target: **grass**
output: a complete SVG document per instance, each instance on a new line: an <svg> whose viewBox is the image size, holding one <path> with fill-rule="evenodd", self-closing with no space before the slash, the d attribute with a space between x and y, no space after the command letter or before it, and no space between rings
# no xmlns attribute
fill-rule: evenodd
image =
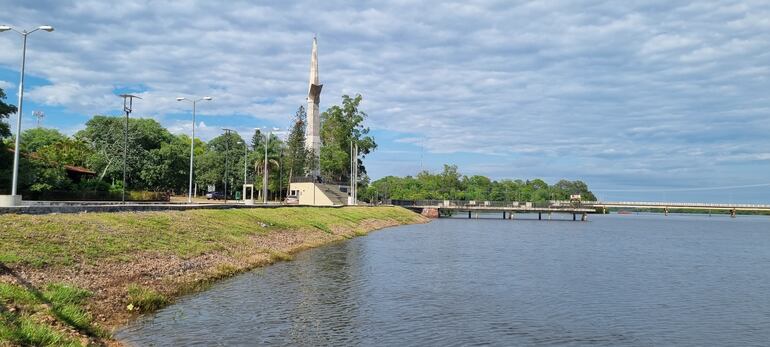
<svg viewBox="0 0 770 347"><path fill-rule="evenodd" d="M186 259L213 252L240 254L245 258L259 253L266 256L266 262L292 260L292 254L258 245L257 236L288 230L311 233L332 233L340 227L357 235L362 234L368 229L360 223L369 220L392 221L404 224L422 221L419 215L398 207L357 207L335 208L292 207L285 208L173 211L133 213L100 213L33 215L0 215L0 268L30 267L41 271L54 273L68 267L78 268L82 264L98 265L104 262L131 262L146 256L174 256ZM63 283L51 283L39 288L0 282L0 345L54 345L75 346L80 345L72 329L90 337L108 338L109 334L94 324L92 314L85 308L90 299L90 308L98 304L88 291ZM247 270L248 266L229 264L218 264L194 281L174 283L173 288L164 288L162 293L148 286L129 284L124 290L127 308L135 312L150 312L167 305L173 297L204 289L216 280ZM313 247L313 242L298 247Z"/></svg>
<svg viewBox="0 0 770 347"><path fill-rule="evenodd" d="M65 284L49 284L43 292L36 289L8 283L0 283L0 345L10 344L44 346L52 345L79 346L79 342L68 337L50 326L47 322L53 319L64 325L75 329L89 336L102 337L108 337L107 333L92 324L92 317L82 306L87 298L91 296L91 292Z"/></svg>
<svg viewBox="0 0 770 347"><path fill-rule="evenodd" d="M127 287L128 303L127 309L131 311L144 312L151 312L163 307L168 303L168 299L163 295L153 289L134 284L132 284Z"/></svg>
<svg viewBox="0 0 770 347"><path fill-rule="evenodd" d="M228 249L235 245L242 244L254 235L265 233L275 230L321 230L329 234L336 225L352 227L366 219L393 220L406 223L416 221L419 217L410 211L395 207L362 207L328 208L295 207L289 208L211 210L200 210L134 213L103 213L36 215L0 215L0 261L8 265L19 264L40 268L50 266L70 266L81 262L94 263L103 260L130 261L145 252L176 255L185 259L213 251Z"/></svg>
<svg viewBox="0 0 770 347"><path fill-rule="evenodd" d="M46 325L37 322L28 315L17 315L5 312L0 312L0 345L12 344L17 345L42 346L80 346L81 344L76 341L67 338L61 333L54 330Z"/></svg>

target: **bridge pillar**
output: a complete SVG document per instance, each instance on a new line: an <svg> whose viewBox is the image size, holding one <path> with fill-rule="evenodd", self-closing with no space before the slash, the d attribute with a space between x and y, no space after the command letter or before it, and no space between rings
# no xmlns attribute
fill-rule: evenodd
<svg viewBox="0 0 770 347"><path fill-rule="evenodd" d="M472 217L472 211L469 210L468 213L468 219L471 219Z"/></svg>
<svg viewBox="0 0 770 347"><path fill-rule="evenodd" d="M502 213L502 217L505 221L506 217L506 213L504 210Z"/></svg>
<svg viewBox="0 0 770 347"><path fill-rule="evenodd" d="M542 220L542 212L538 212L538 220Z"/></svg>
<svg viewBox="0 0 770 347"><path fill-rule="evenodd" d="M669 210L668 212L668 207L664 207L664 215L667 216L668 216Z"/></svg>
<svg viewBox="0 0 770 347"><path fill-rule="evenodd" d="M573 221L576 221L576 215L577 214L573 213Z"/></svg>
<svg viewBox="0 0 770 347"><path fill-rule="evenodd" d="M731 218L736 218L736 210L734 207L731 211Z"/></svg>
<svg viewBox="0 0 770 347"><path fill-rule="evenodd" d="M586 213L583 213L581 217L581 221L585 222L586 221L588 220L588 217Z"/></svg>

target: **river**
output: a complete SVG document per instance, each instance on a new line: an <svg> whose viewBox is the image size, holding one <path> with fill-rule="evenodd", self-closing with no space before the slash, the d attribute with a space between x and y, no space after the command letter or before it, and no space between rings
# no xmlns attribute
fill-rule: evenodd
<svg viewBox="0 0 770 347"><path fill-rule="evenodd" d="M397 227L300 253L290 262L283 262L220 282L208 291L183 298L171 306L140 319L116 333L125 344L142 346L214 345L362 345L379 346L552 345L641 346L664 345L695 346L766 346L770 340L770 217L748 217L660 215L595 215L587 222L520 220L450 218L436 220L428 224Z"/></svg>

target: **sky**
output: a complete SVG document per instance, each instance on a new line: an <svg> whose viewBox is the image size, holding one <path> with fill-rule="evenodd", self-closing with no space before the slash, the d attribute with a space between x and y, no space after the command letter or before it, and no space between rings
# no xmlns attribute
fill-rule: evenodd
<svg viewBox="0 0 770 347"><path fill-rule="evenodd" d="M457 164L462 173L500 178L584 180L601 200L770 203L770 2L766 1L462 1L173 1L68 1L0 0L0 22L20 29L52 24L54 32L35 31L28 39L23 128L37 126L32 111L44 111L43 125L73 135L95 114L120 115L122 102L117 95L127 91L143 97L135 103L132 117L154 118L175 133L191 132L191 106L175 98L212 96L214 100L198 104L198 136L207 141L230 127L246 137L258 126L287 128L297 108L306 103L311 44L317 34L322 110L341 102L341 95L363 95L362 109L379 148L364 160L371 178L412 175L423 169L438 173L445 164ZM0 33L0 87L16 105L21 49L21 37L11 31Z"/></svg>

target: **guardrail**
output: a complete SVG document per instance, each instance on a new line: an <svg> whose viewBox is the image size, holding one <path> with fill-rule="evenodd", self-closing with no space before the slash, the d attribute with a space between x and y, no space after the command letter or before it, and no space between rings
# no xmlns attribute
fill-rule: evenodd
<svg viewBox="0 0 770 347"><path fill-rule="evenodd" d="M604 205L609 206L619 205L628 206L649 206L672 207L723 207L732 208L730 207L739 208L765 208L770 209L770 205L762 204L741 204L719 203L691 203L669 202L615 202L593 201L584 201L581 205L588 206L600 206ZM569 201L554 201L552 202L569 203Z"/></svg>
<svg viewBox="0 0 770 347"><path fill-rule="evenodd" d="M532 207L536 208L571 207L586 207L590 208L595 206L600 207L627 206L645 206L677 208L685 208L689 207L698 208L728 208L751 209L770 209L770 205L762 204L737 204L715 203L691 203L669 202L615 202L593 201L584 201L552 200L541 202L501 201L483 201L461 200L391 200L390 204L401 206L424 207Z"/></svg>
<svg viewBox="0 0 770 347"><path fill-rule="evenodd" d="M389 203L396 206L417 207L458 208L485 208L483 207L493 208L497 207L502 208L569 208L582 207L583 205L575 203L555 201L533 202L507 201L485 201L463 200L390 200Z"/></svg>

